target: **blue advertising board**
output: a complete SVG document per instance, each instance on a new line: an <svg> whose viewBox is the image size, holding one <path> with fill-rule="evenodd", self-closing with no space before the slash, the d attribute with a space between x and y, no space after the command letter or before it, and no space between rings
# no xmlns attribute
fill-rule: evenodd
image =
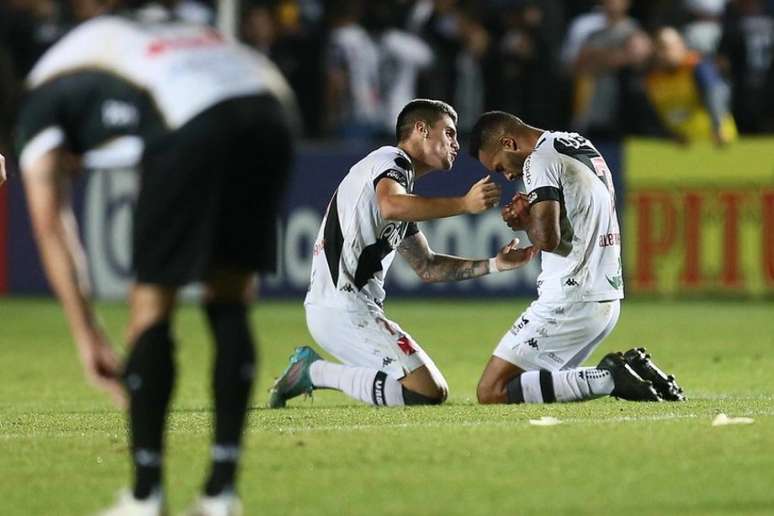
<svg viewBox="0 0 774 516"><path fill-rule="evenodd" d="M301 299L307 288L314 241L325 209L335 188L351 166L372 149L366 148L315 147L305 146L298 154L277 231L279 239L277 272L262 279L261 296ZM117 299L124 297L131 279L130 248L131 216L138 185L135 170L92 171L78 180L75 190L75 207L90 265L90 273L95 294L100 298ZM449 297L530 296L535 294L535 281L539 271L539 260L534 261L522 269L462 282L425 285L399 256L388 273L387 290L389 296L408 297ZM498 249L515 237L525 244L529 241L523 232L514 233L500 219L499 208L478 215L453 217L418 224L434 251L474 258L487 258L495 255ZM49 292L32 238L21 184L9 184L8 201L9 216L7 260L9 293L36 294ZM459 196L484 175L485 170L469 156L461 155L451 172L433 172L418 181L414 190L419 194L437 196ZM505 182L501 177L494 177L503 187L503 202L507 201L522 184ZM616 158L608 161L613 170L618 169L617 153Z"/></svg>

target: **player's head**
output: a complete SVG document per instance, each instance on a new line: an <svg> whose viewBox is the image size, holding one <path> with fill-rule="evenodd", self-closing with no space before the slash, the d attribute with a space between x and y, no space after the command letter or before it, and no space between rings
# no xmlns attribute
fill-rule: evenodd
<svg viewBox="0 0 774 516"><path fill-rule="evenodd" d="M676 68L683 64L688 52L685 42L679 32L674 27L663 27L655 32L655 52L656 62L661 66L672 69Z"/></svg>
<svg viewBox="0 0 774 516"><path fill-rule="evenodd" d="M450 170L460 148L457 139L457 113L450 105L442 101L425 99L414 99L403 108L398 116L396 126L396 137L399 145L408 145L412 150L411 154L413 159L421 161L429 170Z"/></svg>
<svg viewBox="0 0 774 516"><path fill-rule="evenodd" d="M526 158L534 149L530 139L524 136L536 129L527 125L520 119L512 114L501 111L493 111L482 114L474 126L471 133L469 151L472 156L480 161L489 171L502 173L510 182L521 176L523 164Z"/></svg>

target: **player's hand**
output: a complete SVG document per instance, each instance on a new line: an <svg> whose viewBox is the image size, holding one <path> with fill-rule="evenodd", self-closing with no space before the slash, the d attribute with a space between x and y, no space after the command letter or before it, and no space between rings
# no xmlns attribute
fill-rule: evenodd
<svg viewBox="0 0 774 516"><path fill-rule="evenodd" d="M474 214L480 213L496 206L500 203L501 195L501 187L492 181L491 176L487 175L473 185L463 199L464 201L465 213Z"/></svg>
<svg viewBox="0 0 774 516"><path fill-rule="evenodd" d="M512 199L509 203L505 205L501 211L501 215L503 220L509 227L515 231L526 230L530 222L529 211L529 202L526 194L519 192Z"/></svg>
<svg viewBox="0 0 774 516"><path fill-rule="evenodd" d="M539 251L538 249L533 246L518 249L519 239L515 239L500 249L495 259L498 271L505 271L515 269L521 267L530 261Z"/></svg>
<svg viewBox="0 0 774 516"><path fill-rule="evenodd" d="M0 156L0 185L1 185L5 182L7 178L7 174L5 164L5 159L1 153Z"/></svg>
<svg viewBox="0 0 774 516"><path fill-rule="evenodd" d="M77 343L81 360L86 378L89 383L108 394L112 401L120 408L126 408L127 404L126 392L121 381L121 361L104 334L99 329L90 329L83 335L77 338Z"/></svg>

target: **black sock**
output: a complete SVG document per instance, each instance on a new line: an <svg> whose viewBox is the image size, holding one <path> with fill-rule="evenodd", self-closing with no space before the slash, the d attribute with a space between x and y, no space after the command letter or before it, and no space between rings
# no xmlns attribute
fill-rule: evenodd
<svg viewBox="0 0 774 516"><path fill-rule="evenodd" d="M205 495L215 496L226 490L233 490L238 462L243 428L255 373L256 362L254 345L248 323L246 305L239 303L209 303L205 308L211 330L215 341L216 353L213 384L215 403L215 437L212 452L212 468L210 476L205 486Z"/></svg>
<svg viewBox="0 0 774 516"><path fill-rule="evenodd" d="M124 379L129 395L129 422L131 437L131 449L135 468L134 495L138 500L147 498L153 490L161 488L161 474L163 451L163 439L165 420L175 378L175 368L173 358L173 345L168 321L162 321L148 328L137 338L127 360L124 373Z"/></svg>

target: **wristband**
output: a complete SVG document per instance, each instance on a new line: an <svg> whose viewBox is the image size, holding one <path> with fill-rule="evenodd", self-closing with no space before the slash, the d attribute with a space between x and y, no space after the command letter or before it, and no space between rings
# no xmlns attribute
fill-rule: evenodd
<svg viewBox="0 0 774 516"><path fill-rule="evenodd" d="M496 261L496 257L493 257L488 260L489 269L489 273L500 272L500 270L497 265Z"/></svg>

